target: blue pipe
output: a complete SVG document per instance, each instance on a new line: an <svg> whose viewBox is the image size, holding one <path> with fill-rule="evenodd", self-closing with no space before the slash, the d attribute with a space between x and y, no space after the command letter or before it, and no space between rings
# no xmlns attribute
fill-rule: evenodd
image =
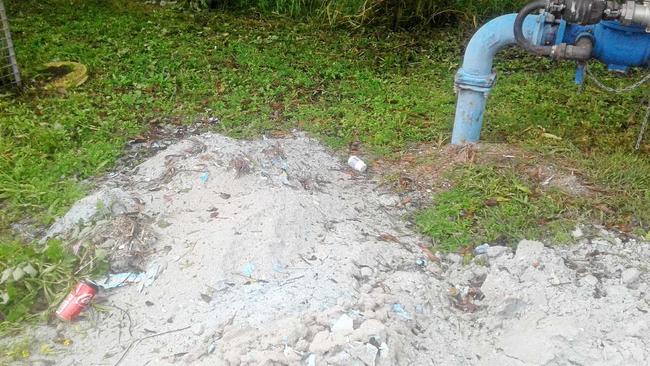
<svg viewBox="0 0 650 366"><path fill-rule="evenodd" d="M492 71L493 58L498 51L508 46L516 43L513 30L516 14L508 14L496 18L483 25L472 37L466 49L462 66L455 76L455 88L458 93L457 105L451 144L457 144L476 143L479 139L487 97L494 84L497 75ZM523 30L525 37L535 44L543 44L545 14L528 16L524 21Z"/></svg>
<svg viewBox="0 0 650 366"><path fill-rule="evenodd" d="M637 25L624 25L618 21L604 20L596 24L587 25L569 24L562 20L558 21L551 15L545 13L538 15L530 15L525 18L522 28L523 35L532 45L541 46L555 45L548 56L562 60L566 55L568 45L577 45L583 37L589 38L592 48L581 50L591 52L590 57L607 65L610 70L625 72L631 67L648 67L650 63L650 35L645 28ZM467 46L462 66L455 76L455 88L458 93L458 98L451 143L456 144L476 143L479 139L487 97L494 84L496 76L492 69L493 58L498 51L505 47L516 43L514 32L514 24L518 14L509 14L494 19L481 27L474 35ZM576 82L582 84L585 64L579 62L576 74Z"/></svg>

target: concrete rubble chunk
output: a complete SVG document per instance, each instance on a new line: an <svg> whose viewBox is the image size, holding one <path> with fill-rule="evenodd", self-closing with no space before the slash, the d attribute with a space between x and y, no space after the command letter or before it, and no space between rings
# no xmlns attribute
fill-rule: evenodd
<svg viewBox="0 0 650 366"><path fill-rule="evenodd" d="M379 348L369 343L353 348L350 352L353 357L361 361L364 365L369 366L375 366L377 357L379 352Z"/></svg>
<svg viewBox="0 0 650 366"><path fill-rule="evenodd" d="M330 346L329 337L330 333L327 331L321 331L316 333L309 347L309 351L315 353L320 352L324 352L328 351Z"/></svg>
<svg viewBox="0 0 650 366"><path fill-rule="evenodd" d="M487 249L486 253L489 258L495 258L500 256L508 252L510 248L503 246L491 246Z"/></svg>
<svg viewBox="0 0 650 366"><path fill-rule="evenodd" d="M457 264L458 264L462 263L463 259L459 254L453 253L451 253L447 255L447 260L452 263Z"/></svg>
<svg viewBox="0 0 650 366"><path fill-rule="evenodd" d="M518 244L515 256L515 260L520 261L532 261L540 257L544 250L544 244L538 241L522 240Z"/></svg>
<svg viewBox="0 0 650 366"><path fill-rule="evenodd" d="M382 340L385 339L386 332L386 328L384 324L380 321L375 319L368 319L361 324L358 329L354 330L354 337L352 338L362 341L366 341L372 337L377 337Z"/></svg>
<svg viewBox="0 0 650 366"><path fill-rule="evenodd" d="M572 237L576 239L582 238L584 235L583 231L579 226L575 226L577 227L571 232Z"/></svg>
<svg viewBox="0 0 650 366"><path fill-rule="evenodd" d="M349 316L346 314L342 314L339 318L334 324L332 327L332 332L334 333L347 334L351 333L354 329L353 328L353 319Z"/></svg>
<svg viewBox="0 0 650 366"><path fill-rule="evenodd" d="M626 286L631 288L636 286L640 278L640 272L638 269L634 268L628 268L621 273L621 283Z"/></svg>

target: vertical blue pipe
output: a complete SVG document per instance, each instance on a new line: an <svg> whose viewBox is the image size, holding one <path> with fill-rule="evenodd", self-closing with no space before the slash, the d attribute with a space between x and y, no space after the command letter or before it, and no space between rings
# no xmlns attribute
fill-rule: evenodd
<svg viewBox="0 0 650 366"><path fill-rule="evenodd" d="M458 92L457 106L451 143L456 144L476 143L479 139L487 97L494 84L496 75L492 70L493 59L496 53L505 47L516 43L513 30L516 14L508 14L496 18L483 25L472 37L466 49L462 66L457 73L455 79L455 87ZM525 20L523 26L524 35L533 43L540 44L542 40L545 14L528 16Z"/></svg>

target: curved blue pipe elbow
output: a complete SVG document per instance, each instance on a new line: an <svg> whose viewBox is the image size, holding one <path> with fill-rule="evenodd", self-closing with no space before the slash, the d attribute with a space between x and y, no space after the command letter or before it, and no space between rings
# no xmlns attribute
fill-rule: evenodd
<svg viewBox="0 0 650 366"><path fill-rule="evenodd" d="M458 71L455 78L455 88L458 93L457 104L451 143L456 144L474 143L479 140L486 100L490 91L494 84L496 76L492 69L493 59L498 51L508 46L516 43L513 30L516 14L508 14L496 18L483 25L472 37L466 49L462 67ZM524 21L523 30L525 37L535 44L541 44L543 35L545 14L528 16Z"/></svg>

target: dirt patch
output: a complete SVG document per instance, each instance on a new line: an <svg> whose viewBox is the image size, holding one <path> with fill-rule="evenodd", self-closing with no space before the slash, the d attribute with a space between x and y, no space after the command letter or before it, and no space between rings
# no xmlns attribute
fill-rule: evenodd
<svg viewBox="0 0 650 366"><path fill-rule="evenodd" d="M442 146L433 146L429 144L423 144L405 150L395 157L380 159L373 164L373 169L386 177L386 183L397 191L409 197L408 202L416 202L422 199L428 200L433 192L448 189L451 184L446 178L446 174L456 167L463 166L480 165L513 168L519 174L528 178L534 183L542 188L554 188L573 196L590 196L599 190L587 182L573 169L557 162L552 162L543 156L506 144L500 144L480 143L475 145L457 146L450 145Z"/></svg>
<svg viewBox="0 0 650 366"><path fill-rule="evenodd" d="M436 255L423 248L427 240L410 229L400 197L384 189L372 176L358 175L314 140L299 134L280 139L239 141L215 134L204 134L176 142L135 167L115 173L95 194L83 200L49 230L49 236L61 236L72 242L92 238L123 255L146 251L143 263L132 263L120 269L156 268L145 286L143 282L101 292L97 306L74 323L35 327L28 335L35 346L29 364L86 365L482 365L646 365L650 357L645 334L650 323L647 264L650 259L649 244L617 240L603 231L573 247L550 249L536 242L524 242L514 254L506 247L493 247L466 266L458 254ZM38 352L37 345L47 344L55 353ZM147 246L127 246L139 237Z"/></svg>

